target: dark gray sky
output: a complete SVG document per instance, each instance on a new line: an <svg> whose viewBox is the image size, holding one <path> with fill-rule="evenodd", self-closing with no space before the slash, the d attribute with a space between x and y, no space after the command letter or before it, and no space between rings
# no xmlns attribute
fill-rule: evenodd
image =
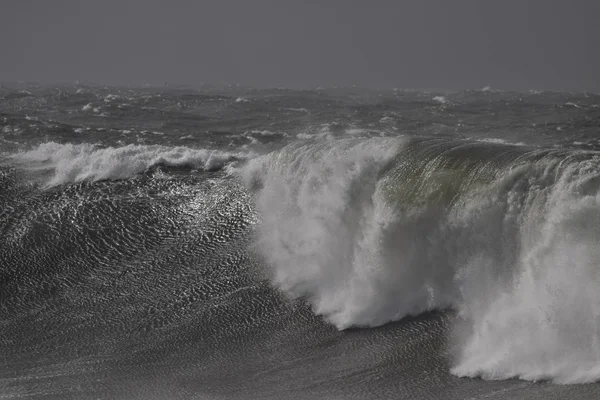
<svg viewBox="0 0 600 400"><path fill-rule="evenodd" d="M308 87L342 85L434 89L478 88L487 85L501 89L532 89L600 90L600 0L239 0L0 0L0 80L30 80L48 82L81 80L102 83L161 84L168 81L195 85L202 83L238 83L256 86Z"/></svg>

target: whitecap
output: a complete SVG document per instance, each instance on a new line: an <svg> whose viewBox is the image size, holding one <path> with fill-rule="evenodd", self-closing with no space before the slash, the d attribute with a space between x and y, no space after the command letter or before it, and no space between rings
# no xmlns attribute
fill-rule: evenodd
<svg viewBox="0 0 600 400"><path fill-rule="evenodd" d="M283 133L275 132L267 130L254 130L247 132L248 133L256 135L265 136L269 136L284 135Z"/></svg>
<svg viewBox="0 0 600 400"><path fill-rule="evenodd" d="M357 136L367 134L369 131L365 129L361 128L350 128L346 130L345 133L352 136Z"/></svg>
<svg viewBox="0 0 600 400"><path fill-rule="evenodd" d="M208 149L200 149L184 147L171 147L155 145L128 145L120 147L105 147L89 144L61 144L53 142L46 142L28 151L16 153L8 157L26 170L46 172L44 176L45 185L49 187L70 182L77 182L85 180L123 179L143 172L156 165L164 165L174 167L189 167L207 170L221 169L230 162L247 159L253 153L239 153Z"/></svg>
<svg viewBox="0 0 600 400"><path fill-rule="evenodd" d="M112 101L120 98L120 96L112 94L109 94L104 98L104 102L107 103L111 102Z"/></svg>

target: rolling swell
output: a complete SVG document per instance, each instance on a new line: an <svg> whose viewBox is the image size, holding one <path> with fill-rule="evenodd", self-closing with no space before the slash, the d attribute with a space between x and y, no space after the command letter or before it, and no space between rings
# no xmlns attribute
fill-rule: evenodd
<svg viewBox="0 0 600 400"><path fill-rule="evenodd" d="M364 140L346 139L294 144L251 161L239 171L248 186L255 191L255 201L262 220L257 237L257 247L269 266L272 281L289 296L307 298L314 310L342 330L354 326L375 326L430 310L452 308L459 315L450 349L453 355L452 373L461 376L480 376L491 380L517 377L528 380L550 380L560 383L592 382L600 379L600 295L598 291L600 256L600 155L596 152L550 149L443 139L372 139Z"/></svg>

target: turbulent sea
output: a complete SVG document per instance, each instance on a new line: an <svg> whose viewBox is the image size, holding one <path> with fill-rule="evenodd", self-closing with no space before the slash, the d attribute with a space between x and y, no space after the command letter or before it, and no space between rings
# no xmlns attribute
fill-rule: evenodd
<svg viewBox="0 0 600 400"><path fill-rule="evenodd" d="M582 93L478 91L440 93L395 90L379 91L354 89L258 90L236 87L99 87L79 85L53 87L11 82L0 87L0 399L600 399L600 324L600 95Z"/></svg>

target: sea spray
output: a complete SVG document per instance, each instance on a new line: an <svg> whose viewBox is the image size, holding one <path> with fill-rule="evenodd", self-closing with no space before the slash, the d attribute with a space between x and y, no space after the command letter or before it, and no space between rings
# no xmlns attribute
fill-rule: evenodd
<svg viewBox="0 0 600 400"><path fill-rule="evenodd" d="M428 140L381 139L361 140L344 139L295 144L247 163L241 173L248 186L255 191L256 204L262 220L256 244L271 269L272 282L292 297L305 297L316 311L340 329L356 326L374 326L429 310L450 307L458 312L453 373L460 376L479 376L492 379L515 377L531 380L548 379L563 383L595 381L600 378L599 326L600 297L598 293L600 256L600 158L597 153L531 149L527 147L440 139Z"/></svg>

